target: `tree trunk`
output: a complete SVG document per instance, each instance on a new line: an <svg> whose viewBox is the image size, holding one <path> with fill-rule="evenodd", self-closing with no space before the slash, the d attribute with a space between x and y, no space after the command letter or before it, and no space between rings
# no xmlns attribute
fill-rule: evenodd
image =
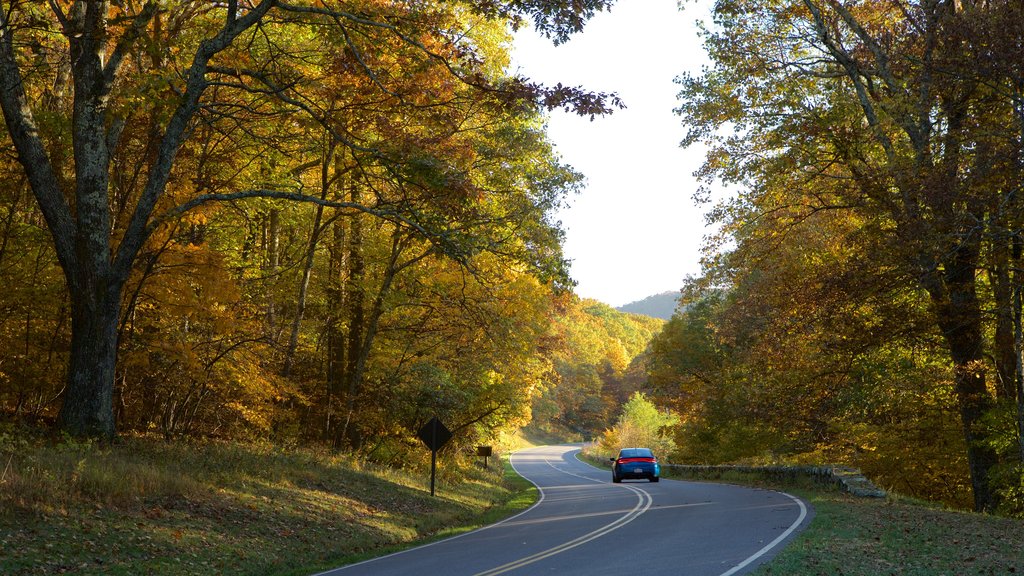
<svg viewBox="0 0 1024 576"><path fill-rule="evenodd" d="M384 303L391 290L395 278L404 269L429 256L430 250L402 262L400 260L406 246L400 231L396 231L393 235L391 253L367 316L362 310L358 315L360 331L350 333L350 347L347 379L349 383L347 401L344 433L351 446L358 446L361 441L358 430L351 425L355 411L358 394L362 392L362 387L367 365L384 312ZM359 296L365 303L365 288Z"/></svg>
<svg viewBox="0 0 1024 576"><path fill-rule="evenodd" d="M349 217L348 258L348 276L344 288L345 292L346 314L348 318L348 349L346 353L345 374L345 417L335 445L339 448L342 443L347 443L349 447L356 448L360 442L356 428L352 426L352 418L361 387L360 356L366 331L365 322L365 263L363 255L363 240L362 215L357 213ZM362 200L358 184L353 182L351 186L350 200L357 204Z"/></svg>
<svg viewBox="0 0 1024 576"><path fill-rule="evenodd" d="M71 290L72 335L69 368L65 396L58 420L60 428L75 436L89 436L110 439L114 436L115 426L112 402L117 350L117 335L119 312L119 290L113 287L100 286L95 289L86 291Z"/></svg>
<svg viewBox="0 0 1024 576"><path fill-rule="evenodd" d="M295 314L292 321L282 372L282 376L289 377L294 366L294 358L297 351L300 328L304 317L307 302L309 286L315 261L316 251L322 233L324 205L317 205L305 257L305 262L299 285ZM321 200L325 200L331 185L330 168L336 144L333 140L326 150L321 166Z"/></svg>
<svg viewBox="0 0 1024 576"><path fill-rule="evenodd" d="M1018 438L1018 450L1020 465L1024 469L1024 356L1024 326L1022 326L1022 282L1024 282L1024 273L1021 269L1022 252L1024 252L1024 241L1019 221L1012 226L1013 230L1011 236L1012 252L1013 318L1014 324L1016 369L1015 378L1016 419ZM1019 75L1013 78L1014 89L1013 98L1018 134L1018 140L1022 149L1017 159L1018 189L1012 194L1015 205L1019 200L1019 196L1024 190L1024 166L1024 76Z"/></svg>
<svg viewBox="0 0 1024 576"><path fill-rule="evenodd" d="M327 377L327 414L324 440L331 443L336 450L339 446L338 424L334 415L341 411L337 405L341 402L345 383L350 326L346 317L348 296L346 287L348 280L349 232L344 214L339 212L332 219L333 238L330 247L330 263L327 293L328 320ZM322 195L333 185L338 186L338 197L344 198L347 190L351 185L346 163L347 154L337 153L328 156L321 169ZM334 178L328 178L328 167L333 158Z"/></svg>
<svg viewBox="0 0 1024 576"><path fill-rule="evenodd" d="M14 38L27 28L6 4L0 4L0 104L9 137L53 239L58 260L65 275L72 311L72 346L64 400L59 417L60 428L74 435L114 436L113 396L121 290L139 253L150 234L151 217L165 191L177 153L188 135L191 121L198 110L201 97L209 85L205 78L210 60L231 45L238 36L258 23L278 2L262 0L241 14L232 8L221 29L200 42L188 70L182 71L185 83L167 123L143 189L115 252L113 248L109 177L112 150L119 134L120 118L108 116L109 99L124 62L158 12L161 3L150 1L135 10L130 23L116 39L109 36L110 1L74 2L60 18L67 45L74 94L70 127L74 156L74 191L64 189L37 122L21 68L26 59L27 38ZM59 95L64 88L63 70L54 91ZM55 13L63 10L56 2L49 5Z"/></svg>
<svg viewBox="0 0 1024 576"><path fill-rule="evenodd" d="M280 237L281 233L280 210L273 207L269 212L266 234L267 234L266 259L264 274L266 305L266 334L273 342L279 334L274 286L276 286L280 263Z"/></svg>
<svg viewBox="0 0 1024 576"><path fill-rule="evenodd" d="M344 380L344 368L346 364L347 341L344 329L345 292L342 288L346 266L346 255L345 246L346 232L342 222L336 219L332 227L332 240L330 246L330 257L329 278L326 295L328 313L327 324L327 347L326 390L324 440L330 442L335 441L334 426L335 403L340 396Z"/></svg>
<svg viewBox="0 0 1024 576"><path fill-rule="evenodd" d="M1022 290L1020 272L1014 272L1013 302L1014 340L1015 350L1016 370L1014 382L1014 389L1016 396L1016 422L1018 438L1018 454L1020 462L1024 466L1024 358L1022 354L1024 350L1024 326L1022 322ZM1017 240L1015 240L1015 257L1016 251Z"/></svg>
<svg viewBox="0 0 1024 576"><path fill-rule="evenodd" d="M1010 249L1009 242L993 242L992 251L995 262L989 275L995 301L995 314L994 354L997 379L995 383L996 396L1001 400L1011 400L1015 398L1015 384L1017 368L1016 348L1014 332L1013 293L1008 255Z"/></svg>
<svg viewBox="0 0 1024 576"><path fill-rule="evenodd" d="M995 405L986 385L984 349L984 332L981 311L976 291L975 274L979 254L977 245L966 241L952 251L945 263L944 282L945 296L935 301L939 326L947 343L953 364L956 396L958 401L963 432L967 447L968 462L973 491L975 511L988 512L995 510L997 500L990 484L990 471L998 461L995 451L986 441L981 427L982 418ZM932 291L933 300L938 295Z"/></svg>
<svg viewBox="0 0 1024 576"><path fill-rule="evenodd" d="M323 206L317 206L313 223L313 227L305 256L304 265L299 284L295 314L292 320L283 366L281 373L284 377L290 376L294 366L294 358L297 351L301 324L304 318L308 295L308 290L315 261L316 248L319 241L323 210Z"/></svg>

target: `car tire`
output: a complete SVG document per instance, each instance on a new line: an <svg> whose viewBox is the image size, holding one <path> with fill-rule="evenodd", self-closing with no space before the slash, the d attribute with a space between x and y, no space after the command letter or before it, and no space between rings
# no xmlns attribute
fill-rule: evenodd
<svg viewBox="0 0 1024 576"><path fill-rule="evenodd" d="M613 483L621 483L621 478L620 478L616 475L613 472L612 479Z"/></svg>
<svg viewBox="0 0 1024 576"><path fill-rule="evenodd" d="M656 476L654 476L650 478L650 482L659 482L660 478Z"/></svg>

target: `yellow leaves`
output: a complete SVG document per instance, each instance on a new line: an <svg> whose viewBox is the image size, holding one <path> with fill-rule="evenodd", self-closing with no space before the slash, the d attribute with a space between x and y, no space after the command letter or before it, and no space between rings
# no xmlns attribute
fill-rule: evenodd
<svg viewBox="0 0 1024 576"><path fill-rule="evenodd" d="M180 223L187 225L206 225L209 221L209 217L203 210L195 209L188 212L180 218Z"/></svg>
<svg viewBox="0 0 1024 576"><path fill-rule="evenodd" d="M229 402L223 406L227 410L234 413L247 424L264 431L269 428L270 420L270 414L268 410L257 410L254 406L240 402Z"/></svg>

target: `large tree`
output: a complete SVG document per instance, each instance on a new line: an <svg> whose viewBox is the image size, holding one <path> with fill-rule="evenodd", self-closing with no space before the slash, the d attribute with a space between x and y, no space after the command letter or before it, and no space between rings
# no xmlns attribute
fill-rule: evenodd
<svg viewBox="0 0 1024 576"><path fill-rule="evenodd" d="M932 321L943 337L952 367L977 510L991 510L997 502L989 478L997 459L982 421L995 402L988 382L983 298L986 255L1002 258L992 272L1004 295L1010 238L1019 214L1016 198L1019 182L1020 132L1013 129L1019 109L1019 80L993 64L993 47L998 46L1000 61L1022 61L1015 2L966 2L947 0L841 2L834 0L738 0L716 4L716 30L707 37L714 65L701 76L684 78L682 114L694 128L687 141L714 140L707 174L747 184L759 218L784 211L799 221L820 210L843 210L858 215L866 233L882 235L886 248L864 255L883 271L898 267L899 276L930 299ZM969 33L981 20L1005 22L1000 34L1017 37L990 44ZM1003 348L1012 343L1005 320L999 330ZM731 137L717 131L728 124L737 129Z"/></svg>
<svg viewBox="0 0 1024 576"><path fill-rule="evenodd" d="M346 63L382 94L424 106L433 106L429 91L399 93L391 80L401 75L386 58L369 58L382 52L404 50L418 54L422 66L435 66L447 72L453 81L472 85L508 107L536 101L550 107L563 106L591 115L608 111L605 97L562 86L546 89L523 80L487 74L458 15L467 12L517 21L525 16L556 41L562 41L590 16L610 3L606 0L442 3L365 3L264 0L213 2L14 0L0 5L0 105L15 154L49 229L66 282L72 323L70 362L59 424L69 434L111 436L115 430L112 403L120 314L126 285L142 248L162 222L209 202L259 196L316 202L367 212L419 233L450 253L460 250L436 211L423 215L414 203L381 207L345 200L329 202L299 190L268 186L256 179L233 191L196 185L185 199L171 195L179 154L204 122L227 117L244 126L263 113L266 100L278 102L281 122L320 124L346 147L389 163L391 151L367 147L350 137L316 97L316 88L329 70L319 66L321 54L300 52L308 36L322 34L332 39L325 47L351 55ZM127 125L144 119L149 123L145 145L135 147L123 139ZM128 162L138 167L139 179L113 183L112 174Z"/></svg>

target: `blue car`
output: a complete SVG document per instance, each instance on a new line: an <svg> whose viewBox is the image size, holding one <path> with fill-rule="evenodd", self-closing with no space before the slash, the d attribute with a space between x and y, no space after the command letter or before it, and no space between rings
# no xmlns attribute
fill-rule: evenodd
<svg viewBox="0 0 1024 576"><path fill-rule="evenodd" d="M612 482L618 483L625 479L647 479L651 482L658 482L660 474L660 463L649 448L622 448L617 457L611 458L612 463Z"/></svg>

